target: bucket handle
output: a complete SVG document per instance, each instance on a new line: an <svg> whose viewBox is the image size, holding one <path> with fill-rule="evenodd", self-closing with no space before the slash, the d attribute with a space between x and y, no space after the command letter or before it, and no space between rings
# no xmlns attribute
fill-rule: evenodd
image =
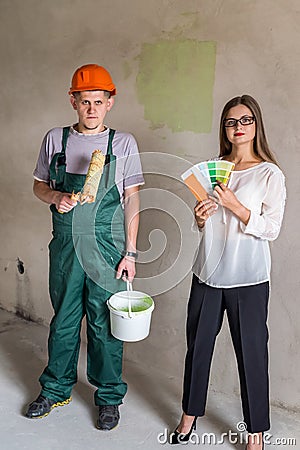
<svg viewBox="0 0 300 450"><path fill-rule="evenodd" d="M128 303L128 314L129 318L132 318L133 317L132 313L131 300L129 294L133 289L132 287L132 283L127 280L126 282L127 284L127 291L128 295L127 293Z"/></svg>
<svg viewBox="0 0 300 450"><path fill-rule="evenodd" d="M125 275L126 279L127 286L127 290L128 308L128 317L131 318L133 317L132 312L131 300L129 294L129 292L133 290L132 285L131 281L130 283L129 281L127 277L128 277L128 273L127 270L124 269L122 273L122 275Z"/></svg>

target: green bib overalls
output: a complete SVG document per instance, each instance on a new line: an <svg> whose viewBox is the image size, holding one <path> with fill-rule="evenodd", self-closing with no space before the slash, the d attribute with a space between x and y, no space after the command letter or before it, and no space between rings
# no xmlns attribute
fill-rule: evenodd
<svg viewBox="0 0 300 450"><path fill-rule="evenodd" d="M96 387L95 405L121 404L127 390L127 385L122 379L122 365L123 343L112 336L110 332L109 313L106 303L111 294L124 289L124 282L115 278L115 271L121 258L121 254L125 247L124 214L121 205L119 192L115 183L116 158L112 151L112 142L115 131L110 129L105 165L99 186L95 203L76 207L68 213L61 214L56 210L55 205L51 205L53 224L53 238L49 245L50 258L49 281L50 297L55 314L51 322L48 345L49 357L48 365L41 376L42 394L54 400L62 401L70 397L73 385L77 382L77 367L80 344L80 334L82 318L86 315L87 329L87 380ZM63 129L62 151L53 157L50 167L50 178L55 181L55 189L64 192L79 192L84 185L85 175L77 175L66 172L65 157L69 132L69 126Z"/></svg>

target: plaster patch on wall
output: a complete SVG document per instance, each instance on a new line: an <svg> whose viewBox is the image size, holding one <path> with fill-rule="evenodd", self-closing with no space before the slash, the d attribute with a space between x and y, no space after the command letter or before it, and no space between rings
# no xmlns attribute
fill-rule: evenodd
<svg viewBox="0 0 300 450"><path fill-rule="evenodd" d="M213 93L216 52L216 43L212 41L200 41L188 39L184 40L162 40L153 44L144 44L139 59L139 71L136 84L139 101L144 105L144 117L151 122L153 129L167 126L175 132L186 131L192 131L198 133L207 133L211 131L213 104Z"/></svg>

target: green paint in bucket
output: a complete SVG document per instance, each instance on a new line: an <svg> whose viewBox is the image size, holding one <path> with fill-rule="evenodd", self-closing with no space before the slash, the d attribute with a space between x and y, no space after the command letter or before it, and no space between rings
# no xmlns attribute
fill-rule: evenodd
<svg viewBox="0 0 300 450"><path fill-rule="evenodd" d="M153 301L152 300L149 296L146 296L142 298L137 300L131 300L131 311L134 312L141 312L145 311L152 306ZM127 306L123 307L114 308L116 309L116 310L124 312L129 312L129 307Z"/></svg>

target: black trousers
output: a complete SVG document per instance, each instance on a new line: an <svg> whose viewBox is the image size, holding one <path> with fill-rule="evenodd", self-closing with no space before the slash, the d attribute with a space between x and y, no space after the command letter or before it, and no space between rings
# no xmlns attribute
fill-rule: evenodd
<svg viewBox="0 0 300 450"><path fill-rule="evenodd" d="M256 285L224 289L211 287L203 283L194 275L193 279L188 307L188 313L186 329L187 335L187 351L185 365L182 408L186 414L196 416L203 416L205 412L210 369L215 342L222 325L224 311L226 310L233 344L238 366L243 413L248 432L253 433L264 431L270 429L269 412L268 345L268 331L266 322L268 313L269 283L267 282Z"/></svg>

